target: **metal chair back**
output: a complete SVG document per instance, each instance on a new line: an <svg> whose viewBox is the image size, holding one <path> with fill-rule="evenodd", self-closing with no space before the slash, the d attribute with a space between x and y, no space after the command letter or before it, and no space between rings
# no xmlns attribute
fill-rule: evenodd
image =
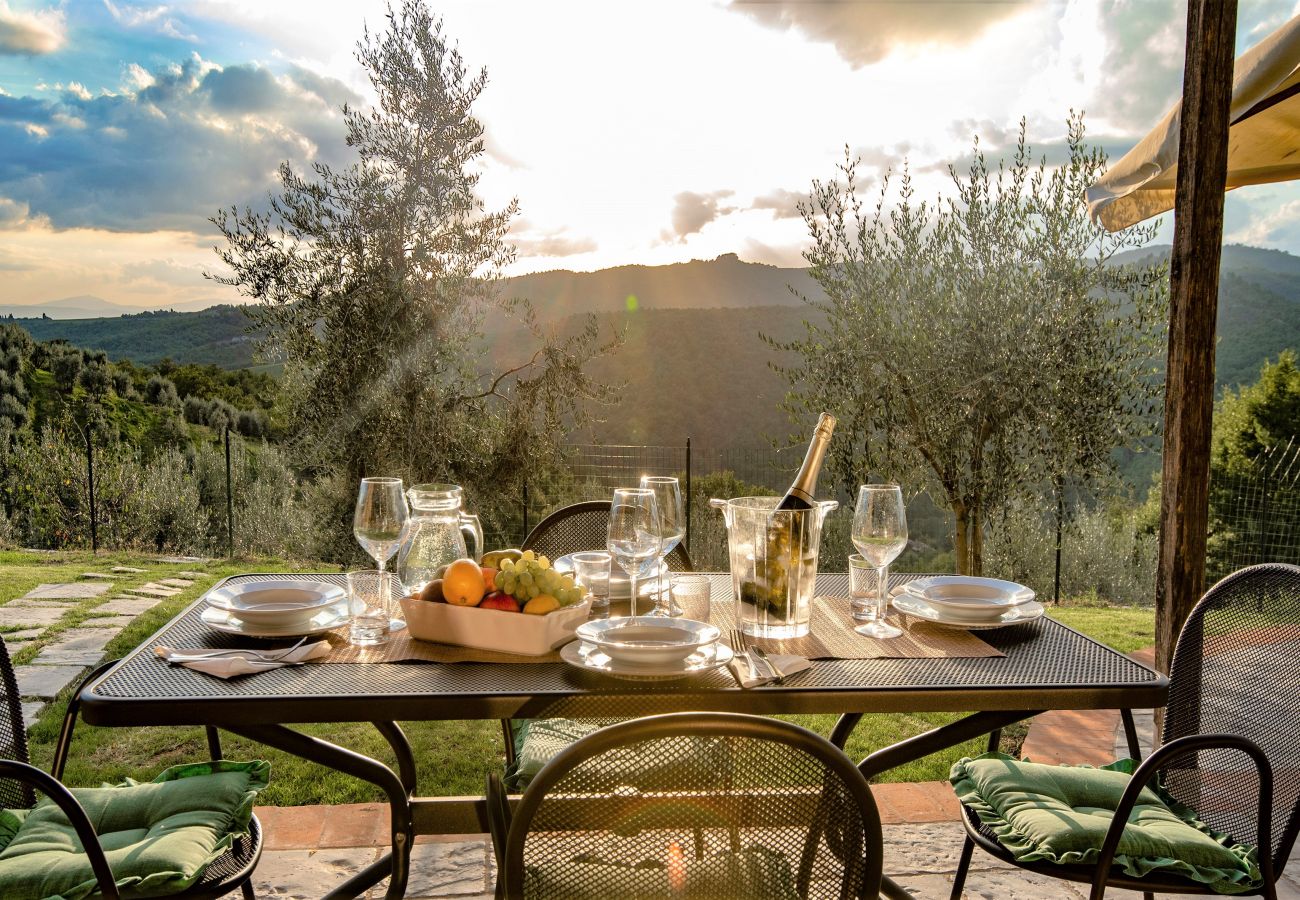
<svg viewBox="0 0 1300 900"><path fill-rule="evenodd" d="M1170 676L1170 692L1163 729L1164 742L1196 734L1237 734L1255 741L1268 757L1274 780L1270 835L1275 871L1280 872L1300 830L1300 638L1300 566L1265 563L1240 570L1214 585L1192 611L1177 641ZM1204 750L1171 763L1164 772L1163 785L1179 801L1193 808L1208 825L1244 843L1258 846L1258 777L1245 754L1216 749Z"/></svg>
<svg viewBox="0 0 1300 900"><path fill-rule="evenodd" d="M609 726L574 743L543 768L522 796L508 828L502 874L505 897L555 898L673 894L685 898L727 896L799 896L877 897L881 879L882 836L879 816L865 778L843 752L818 735L785 721L736 714L684 713L635 720Z"/></svg>
<svg viewBox="0 0 1300 900"><path fill-rule="evenodd" d="M14 669L6 643L0 637L0 691L4 692L0 706L0 759L30 763L25 726L22 715L21 700ZM35 794L30 786L14 779L0 779L0 808L29 808L35 804Z"/></svg>
<svg viewBox="0 0 1300 900"><path fill-rule="evenodd" d="M543 554L553 559L566 554L605 547L612 500L598 500L581 502L564 507L549 514L529 532L521 548ZM668 554L666 561L670 571L687 572L695 570L685 544L680 544Z"/></svg>

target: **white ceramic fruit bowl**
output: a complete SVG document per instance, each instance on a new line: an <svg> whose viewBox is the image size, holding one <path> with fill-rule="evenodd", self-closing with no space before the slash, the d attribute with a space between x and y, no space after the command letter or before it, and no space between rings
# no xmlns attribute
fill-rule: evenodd
<svg viewBox="0 0 1300 900"><path fill-rule="evenodd" d="M423 601L413 597L406 597L400 601L411 637L433 642L528 656L541 656L573 639L575 629L588 618L590 607L589 597L571 606L563 607L545 615L531 615L523 613Z"/></svg>

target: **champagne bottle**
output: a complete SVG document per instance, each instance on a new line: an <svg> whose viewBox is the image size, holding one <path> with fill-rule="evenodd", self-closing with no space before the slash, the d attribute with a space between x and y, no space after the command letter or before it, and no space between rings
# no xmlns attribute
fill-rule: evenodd
<svg viewBox="0 0 1300 900"><path fill-rule="evenodd" d="M792 484L776 507L779 510L802 510L811 509L815 503L814 490L827 447L837 420L828 413L822 413L816 426L803 463Z"/></svg>

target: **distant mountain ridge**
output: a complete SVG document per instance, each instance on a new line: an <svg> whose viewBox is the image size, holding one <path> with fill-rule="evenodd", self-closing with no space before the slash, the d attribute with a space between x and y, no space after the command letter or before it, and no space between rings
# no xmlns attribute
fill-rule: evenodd
<svg viewBox="0 0 1300 900"><path fill-rule="evenodd" d="M792 290L821 297L821 290L805 268L786 268L742 261L732 252L709 261L701 260L659 266L629 265L588 272L557 270L512 277L503 281L503 296L529 298L541 317L555 320L571 314L625 312L631 307L644 310L720 308L749 308L771 306L799 306L801 302Z"/></svg>
<svg viewBox="0 0 1300 900"><path fill-rule="evenodd" d="M592 372L605 381L627 383L622 405L602 413L606 421L592 428L591 436L610 442L678 444L689 434L704 447L753 447L790 429L778 407L786 386L768 364L777 358L760 333L785 341L800 334L811 312L790 289L816 297L819 291L806 270L745 263L730 253L717 259L664 266L625 266L588 273L558 271L519 276L503 282L502 295L529 297L541 319L562 333L573 333L587 313L597 314L603 333L624 332L628 341L617 355L594 363ZM1219 308L1216 371L1219 386L1255 381L1262 362L1300 344L1300 258L1280 251L1231 246L1224 248ZM236 368L252 366L258 336L241 307L226 305L195 312L161 312L76 320L18 319L37 339L64 338L79 346L105 350L113 357L154 364L164 357ZM515 360L523 339L517 322L502 316L489 317L486 353L499 360ZM1168 253L1168 247L1152 247L1127 256L1127 262Z"/></svg>
<svg viewBox="0 0 1300 900"><path fill-rule="evenodd" d="M0 304L0 316L27 319L49 318L62 320L99 318L137 314L156 311L119 303L92 295L78 295L69 297L35 303L22 303ZM170 311L183 312L198 312L220 304L212 298L175 303Z"/></svg>

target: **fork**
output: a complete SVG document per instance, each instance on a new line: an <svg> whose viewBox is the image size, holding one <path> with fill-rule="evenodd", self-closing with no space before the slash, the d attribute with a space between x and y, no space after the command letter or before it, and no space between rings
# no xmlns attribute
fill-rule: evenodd
<svg viewBox="0 0 1300 900"><path fill-rule="evenodd" d="M304 635L293 645L280 651L268 652L237 648L231 648L204 653L191 653L181 650L176 650L168 655L168 662L175 655L179 655L185 661L209 659L235 655L250 657L261 662L280 662L304 644L308 637Z"/></svg>
<svg viewBox="0 0 1300 900"><path fill-rule="evenodd" d="M744 656L750 672L760 673L759 659L755 653L755 649L750 648L747 637L740 628L733 628L730 633L733 652L739 656ZM764 660L764 664L771 671L770 663ZM774 680L778 676L773 672L769 677Z"/></svg>

